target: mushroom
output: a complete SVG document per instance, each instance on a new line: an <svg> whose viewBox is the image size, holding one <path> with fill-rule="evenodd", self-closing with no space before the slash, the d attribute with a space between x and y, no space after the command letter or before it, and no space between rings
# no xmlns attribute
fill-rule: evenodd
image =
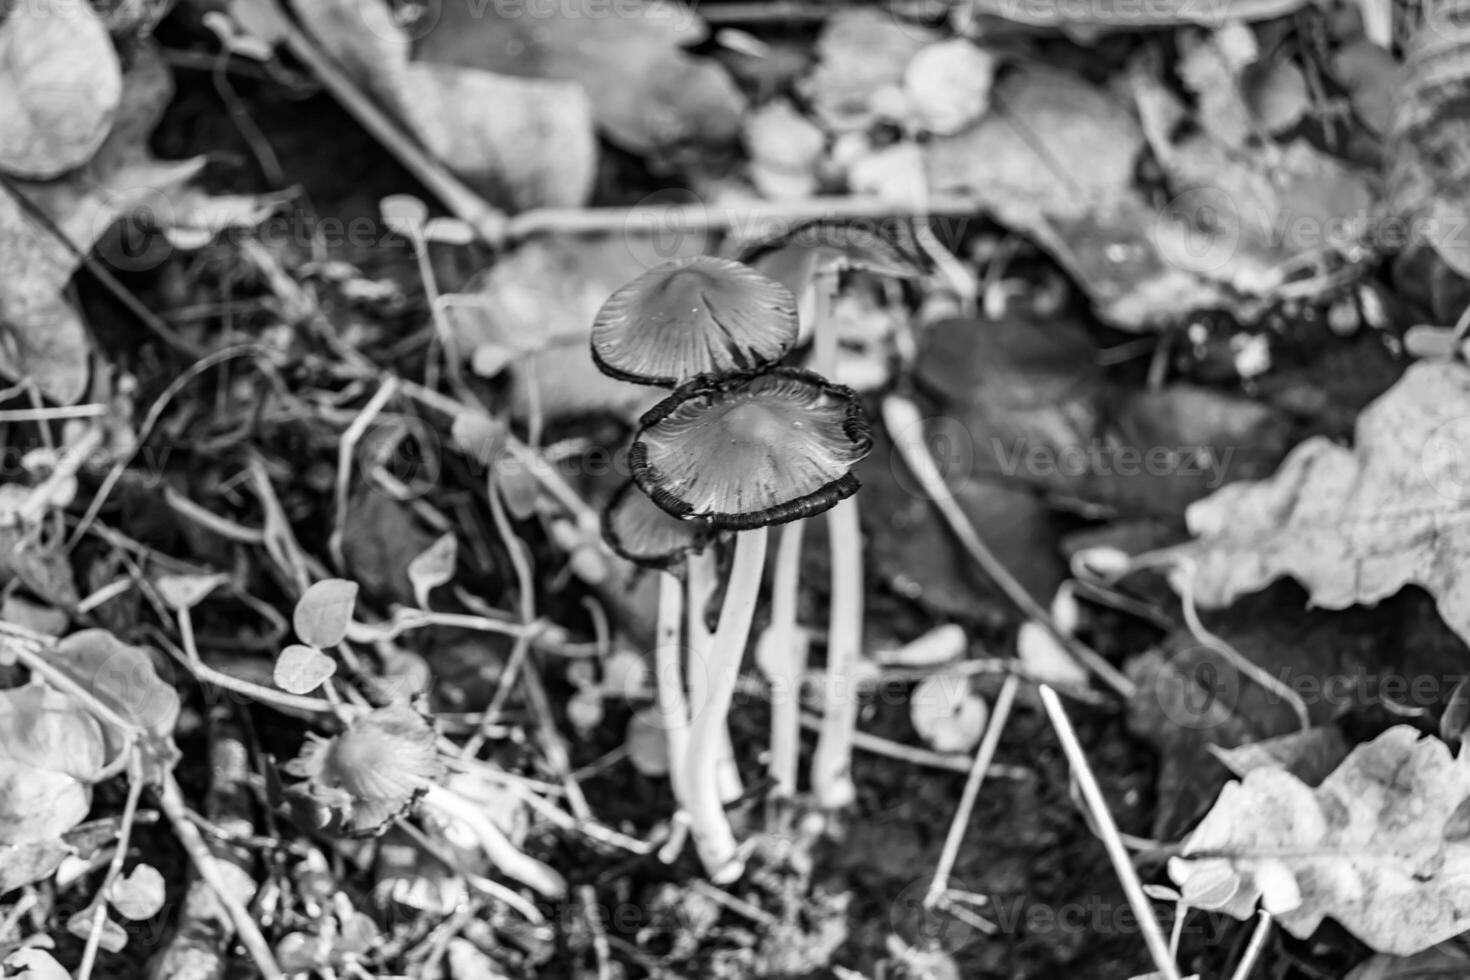
<svg viewBox="0 0 1470 980"><path fill-rule="evenodd" d="M701 378L682 386L644 415L628 455L634 481L659 507L679 519L703 521L714 528L737 531L733 563L707 666L710 696L691 723L682 776L696 849L714 879L729 881L740 873L733 839L721 805L713 754L719 732L724 729L761 584L769 527L823 513L857 491L859 484L851 469L872 448L868 423L855 393L808 371L780 367L760 372Z"/></svg>
<svg viewBox="0 0 1470 980"><path fill-rule="evenodd" d="M811 362L813 369L829 377L837 376L839 346L833 308L843 271L857 271L889 279L910 280L925 275L923 263L878 233L859 225L816 221L781 236L743 248L741 258L786 285L797 297L804 327L812 336ZM861 648L864 607L861 523L856 500L839 503L828 515L832 573L823 718L811 767L812 786L819 805L836 810L850 803L855 793L849 776L858 707L854 691ZM767 674L784 695L773 700L770 760L774 796L783 797L795 794L799 715L799 682L804 669L805 645L798 636L795 615L803 527L796 523L783 531L773 575L772 618L761 648L772 650L770 661L780 673Z"/></svg>
<svg viewBox="0 0 1470 980"><path fill-rule="evenodd" d="M707 256L699 256L661 264L621 287L605 302L594 320L591 338L592 357L603 372L621 380L671 388L698 376L750 371L776 362L795 345L798 329L794 297L785 287L737 261Z"/></svg>

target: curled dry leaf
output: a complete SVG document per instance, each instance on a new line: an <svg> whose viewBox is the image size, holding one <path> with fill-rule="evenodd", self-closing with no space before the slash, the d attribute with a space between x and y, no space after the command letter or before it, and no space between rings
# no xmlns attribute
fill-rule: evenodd
<svg viewBox="0 0 1470 980"><path fill-rule="evenodd" d="M1196 600L1205 607L1220 607L1281 577L1292 577L1308 589L1313 603L1331 609L1377 603L1413 583L1432 593L1444 622L1462 637L1470 640L1470 584L1465 557L1470 551L1470 530L1463 518L1470 491L1464 466L1464 447L1470 439L1470 368L1450 360L1412 364L1398 383L1359 415L1353 450L1320 436L1297 445L1270 479L1229 485L1187 509L1187 524L1198 540L1178 547L1175 553L1194 562L1193 590Z"/></svg>
<svg viewBox="0 0 1470 980"><path fill-rule="evenodd" d="M122 72L107 30L87 0L45 0L14 5L0 23L0 169L16 177L47 180L86 163L103 144L119 105L122 89Z"/></svg>
<svg viewBox="0 0 1470 980"><path fill-rule="evenodd" d="M914 691L910 700L910 717L916 731L936 750L942 752L966 752L974 749L983 735L989 714L987 704L972 689L967 675L956 672L937 674L926 679Z"/></svg>
<svg viewBox="0 0 1470 980"><path fill-rule="evenodd" d="M1184 842L1181 858L1170 863L1170 876L1182 884L1204 869L1227 865L1242 878L1242 886L1220 908L1239 920L1251 917L1258 899L1268 904L1285 930L1305 940L1329 915L1377 951L1403 955L1417 953L1470 928L1470 909L1462 900L1470 886L1470 840L1447 831L1470 794L1470 756L1453 757L1442 741L1422 737L1411 726L1397 726L1356 749L1314 790L1280 769L1260 768L1224 788L1212 810ZM1232 857L1190 858L1193 854L1228 854Z"/></svg>

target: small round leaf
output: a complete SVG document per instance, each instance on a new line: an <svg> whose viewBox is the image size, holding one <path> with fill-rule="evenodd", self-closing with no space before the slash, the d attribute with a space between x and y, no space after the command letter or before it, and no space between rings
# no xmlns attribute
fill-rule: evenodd
<svg viewBox="0 0 1470 980"><path fill-rule="evenodd" d="M294 643L283 650L275 663L273 677L275 684L283 690L296 695L307 694L332 677L336 669L335 662L316 648Z"/></svg>
<svg viewBox="0 0 1470 980"><path fill-rule="evenodd" d="M341 579L326 579L312 585L298 602L294 610L293 623L296 634L305 643L323 650L342 642L348 628L359 587L356 583Z"/></svg>
<svg viewBox="0 0 1470 980"><path fill-rule="evenodd" d="M117 878L109 890L108 899L114 908L125 918L136 921L150 918L162 909L165 899L165 883L161 874L149 864L138 864L128 875Z"/></svg>

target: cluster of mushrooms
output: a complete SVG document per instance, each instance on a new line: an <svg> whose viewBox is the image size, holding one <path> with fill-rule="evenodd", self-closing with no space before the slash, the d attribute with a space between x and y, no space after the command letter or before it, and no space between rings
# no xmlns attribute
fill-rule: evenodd
<svg viewBox="0 0 1470 980"><path fill-rule="evenodd" d="M812 371L779 365L803 337L793 290L736 260L703 256L660 264L617 290L599 311L592 329L591 353L602 372L622 380L674 389L642 417L627 454L633 479L614 496L604 513L604 538L624 558L661 573L655 663L658 709L667 733L671 783L701 862L715 881L731 881L743 872L743 859L723 807L742 792L729 747L727 720L762 583L770 526L794 523L848 503L860 484L851 470L872 448L870 428L857 393ZM831 806L851 802L848 773L857 706L850 688L827 708L811 773L820 803ZM861 546L856 510L849 511L841 543L833 523L834 566L845 548L851 596L840 611L849 637L840 656L828 645L828 675L853 672L861 643ZM799 692L773 692L773 772L778 794L794 792ZM780 582L782 566L795 568L795 555L778 565L773 600L774 657L796 660L796 685L805 666L804 648L793 636L796 581ZM837 235L825 249L805 249L803 283L821 288L828 273L832 291L851 251ZM733 536L733 556L715 631L709 633L704 612L718 584L714 545ZM824 335L821 313L813 317L815 362L830 372L835 337Z"/></svg>

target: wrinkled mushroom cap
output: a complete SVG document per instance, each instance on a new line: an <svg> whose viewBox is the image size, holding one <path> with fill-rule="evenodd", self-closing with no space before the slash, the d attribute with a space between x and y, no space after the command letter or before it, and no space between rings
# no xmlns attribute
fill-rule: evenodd
<svg viewBox="0 0 1470 980"><path fill-rule="evenodd" d="M850 470L871 448L871 433L857 394L813 373L792 368L777 369L727 378L707 378L682 386L644 416L628 456L635 482L657 505L678 518L700 517L718 529L742 530L800 519L826 510L858 490L859 482Z"/></svg>
<svg viewBox="0 0 1470 980"><path fill-rule="evenodd" d="M715 533L706 522L695 519L685 520L672 516L654 503L630 479L617 492L602 512L602 529L604 538L612 549L623 558L645 567L668 569L680 564L686 555L702 551Z"/></svg>
<svg viewBox="0 0 1470 980"><path fill-rule="evenodd" d="M736 261L707 256L698 256L659 265L615 291L598 312L591 333L592 357L604 373L625 381L671 387L702 375L754 371L778 361L795 345L798 330L794 297L785 287Z"/></svg>

